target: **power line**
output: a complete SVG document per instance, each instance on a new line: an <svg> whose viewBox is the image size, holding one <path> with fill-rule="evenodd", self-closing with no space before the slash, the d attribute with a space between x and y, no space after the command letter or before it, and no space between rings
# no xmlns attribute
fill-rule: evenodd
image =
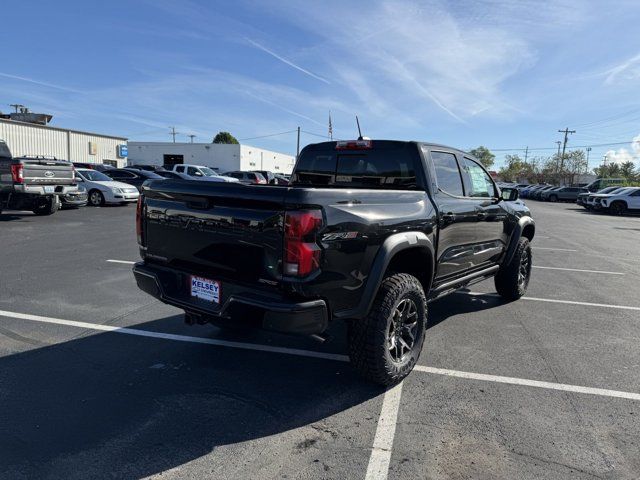
<svg viewBox="0 0 640 480"><path fill-rule="evenodd" d="M625 141L623 142L618 142L597 144L583 145L576 145L572 148L602 147L606 146L627 145L632 141ZM493 152L507 152L520 151L524 152L526 148L491 148L487 147ZM556 150L556 147L529 147L528 151Z"/></svg>
<svg viewBox="0 0 640 480"><path fill-rule="evenodd" d="M314 136L326 139L329 139L329 136L307 131L303 130L300 131L303 132L303 133Z"/></svg>
<svg viewBox="0 0 640 480"><path fill-rule="evenodd" d="M260 136L237 139L240 141L252 140L257 139L265 138L283 135L293 133L294 133L298 130L289 130L291 131L287 131L278 133L264 135Z"/></svg>

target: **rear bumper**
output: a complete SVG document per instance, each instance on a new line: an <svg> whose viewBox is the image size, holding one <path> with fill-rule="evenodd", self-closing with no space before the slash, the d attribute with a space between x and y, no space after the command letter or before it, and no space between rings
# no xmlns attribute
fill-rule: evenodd
<svg viewBox="0 0 640 480"><path fill-rule="evenodd" d="M272 294L223 281L221 287L222 293L221 304L216 304L191 297L187 287L188 273L140 262L134 265L133 270L137 284L140 289L165 303L181 308L193 322L221 324L258 328L285 333L305 335L319 334L325 331L328 325L328 311L325 301L320 299L297 302L275 293Z"/></svg>

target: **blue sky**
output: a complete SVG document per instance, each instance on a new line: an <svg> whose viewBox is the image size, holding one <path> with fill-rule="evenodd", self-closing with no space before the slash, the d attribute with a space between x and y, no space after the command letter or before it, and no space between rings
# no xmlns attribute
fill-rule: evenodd
<svg viewBox="0 0 640 480"><path fill-rule="evenodd" d="M561 137L557 130L566 127L577 130L568 146L614 143L621 145L592 147L590 165L597 165L608 150L610 161L640 160L640 121L640 5L639 1L391 1L253 2L159 1L61 2L23 0L4 3L0 36L0 110L8 112L10 103L23 103L35 111L52 113L57 126L128 136L130 140L169 141L168 127L175 125L179 140L188 141L186 134L196 134L196 141L209 141L218 130L227 130L246 143L295 154L295 133L253 138L303 128L302 145L321 140L331 111L335 138L356 137L354 115L359 114L365 135L376 138L429 140L467 149L482 144L494 149L548 148L530 151L530 155L550 155ZM496 151L500 163L505 153L524 153Z"/></svg>

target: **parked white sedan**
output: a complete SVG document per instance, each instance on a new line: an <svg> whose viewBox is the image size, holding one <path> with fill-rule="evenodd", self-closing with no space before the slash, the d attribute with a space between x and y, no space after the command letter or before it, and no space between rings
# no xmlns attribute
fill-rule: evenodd
<svg viewBox="0 0 640 480"><path fill-rule="evenodd" d="M102 173L91 169L76 169L76 178L77 182L85 187L88 193L88 199L89 205L96 206L101 206L107 204L125 204L133 202L137 202L139 195L137 188L131 185L113 180Z"/></svg>

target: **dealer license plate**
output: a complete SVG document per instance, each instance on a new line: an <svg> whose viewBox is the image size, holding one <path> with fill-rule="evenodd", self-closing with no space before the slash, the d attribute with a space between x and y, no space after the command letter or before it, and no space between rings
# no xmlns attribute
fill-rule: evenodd
<svg viewBox="0 0 640 480"><path fill-rule="evenodd" d="M191 288L191 296L195 297L216 303L220 303L220 282L197 276L190 276Z"/></svg>

